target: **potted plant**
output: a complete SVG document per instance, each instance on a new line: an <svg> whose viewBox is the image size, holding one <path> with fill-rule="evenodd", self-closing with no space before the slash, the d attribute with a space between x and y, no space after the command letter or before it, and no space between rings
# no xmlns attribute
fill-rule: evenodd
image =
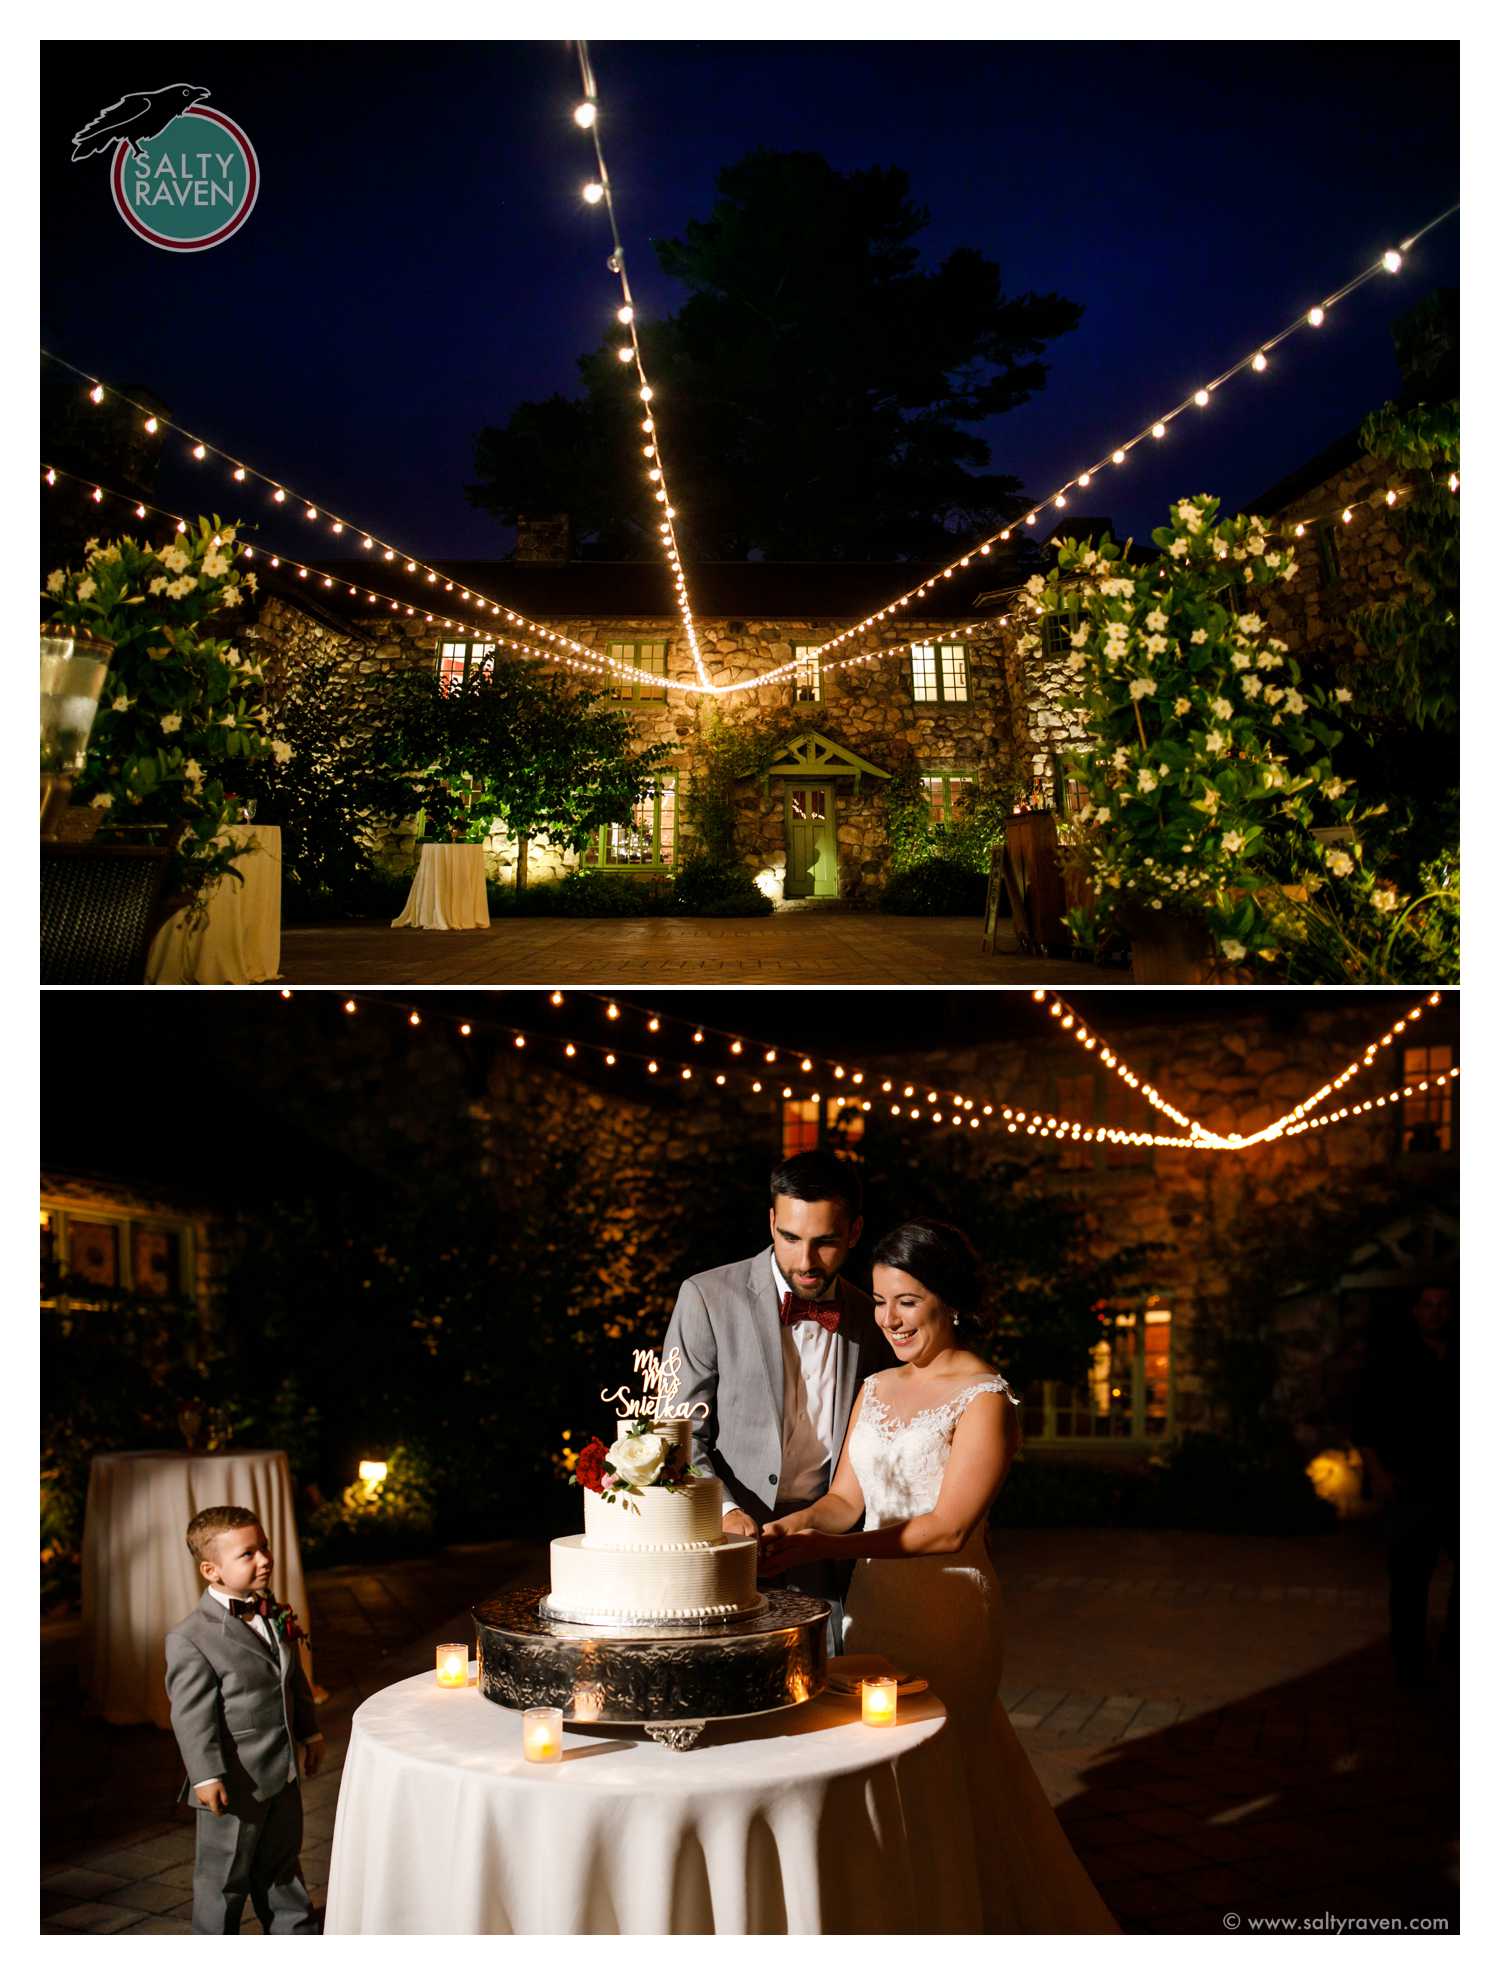
<svg viewBox="0 0 1500 1976"><path fill-rule="evenodd" d="M1218 501L1203 495L1176 503L1171 526L1153 532L1160 562L1132 565L1117 543L1063 540L1051 576L1033 575L1026 587L1036 614L1063 613L1071 621L1071 686L1063 705L1089 739L1064 757L1065 772L1082 786L1074 853L1097 903L1067 917L1081 943L1094 945L1109 925L1129 936L1138 981L1194 981L1225 973L1285 972L1288 950L1302 938L1296 907L1328 887L1346 912L1375 923L1399 911L1401 896L1364 865L1358 826L1369 815L1330 764L1338 705L1352 697L1342 686L1329 693L1307 682L1285 643L1269 635L1255 596L1296 573L1292 548L1254 515L1220 519ZM1320 843L1316 830L1348 825L1347 842ZM1040 637L1029 629L1022 650L1038 650Z"/></svg>
<svg viewBox="0 0 1500 1976"><path fill-rule="evenodd" d="M240 854L220 833L237 808L228 790L239 770L267 754L289 760L291 745L268 734L260 665L233 643L233 615L256 586L256 576L240 567L236 527L211 517L186 525L164 545L153 546L128 538L87 542L82 567L53 570L46 582L56 617L86 628L115 648L76 791L82 801L105 814L109 828L155 827L175 845L165 888L175 906L190 898L201 905Z"/></svg>

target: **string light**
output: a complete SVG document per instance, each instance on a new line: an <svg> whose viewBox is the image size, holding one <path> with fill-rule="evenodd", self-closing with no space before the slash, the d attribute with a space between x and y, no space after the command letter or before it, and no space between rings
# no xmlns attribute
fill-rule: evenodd
<svg viewBox="0 0 1500 1976"><path fill-rule="evenodd" d="M479 591L464 588L458 594L479 611L526 630L552 648L536 654L575 670L589 670L683 693L716 692L704 673L698 682L676 679L625 663L550 628ZM345 527L360 535L364 549L379 552L385 562L394 563L399 557L408 572L419 574L432 583L443 581L451 592L454 586L441 570L366 532L347 517L338 516L266 474L207 443L162 414L160 425L192 443L192 456L201 462L210 454L234 470L234 479L243 482L247 476L270 491L272 503L285 510L289 499L302 507L304 521L311 514L328 523L332 532L342 533ZM42 357L95 386L88 394L97 404L103 401L104 384L64 359L43 348ZM382 599L414 617L420 608L404 600ZM150 408L116 390L119 401L149 415ZM91 497L102 504L106 492L100 487ZM493 638L494 631L485 625L481 635Z"/></svg>
<svg viewBox="0 0 1500 1976"><path fill-rule="evenodd" d="M638 399L645 408L653 405L655 394L646 374L623 245L619 231L612 188L604 156L597 119L597 91L586 40L576 44L585 104L596 112L580 125L588 132L595 154L597 178L584 192L591 205L602 203L609 220L613 249L607 264L619 283L620 303L615 319L628 330L629 341L616 351L622 364L633 364L638 380ZM679 540L674 524L677 512L668 492L660 434L655 417L649 409L640 426L651 442L654 464L649 477L655 500L664 512L658 531L673 581L674 598L699 687L714 691L699 645Z"/></svg>
<svg viewBox="0 0 1500 1976"><path fill-rule="evenodd" d="M1149 1147L1203 1153L1244 1153L1257 1145L1363 1117L1433 1089L1446 1089L1459 1078L1458 1067L1401 1085L1381 1095L1317 1116L1308 1115L1325 1097L1336 1094L1351 1077L1378 1059L1379 1050L1393 1048L1426 1008L1438 1006L1442 993L1434 991L1369 1045L1363 1055L1282 1118L1252 1134L1208 1135L1195 1128L1186 1135L1140 1130L990 1102L977 1107L971 1098L927 1089L924 1104L890 1105L890 1115L926 1125L980 1129L986 1120L1006 1134L1059 1143ZM694 1066L626 1050L605 1049L582 1038L554 1036L540 1040L560 1045L563 1061L576 1063L594 1053L611 1069L624 1057L642 1064L652 1078L675 1069L678 1083L694 1082ZM508 1036L518 1051L537 1040L513 1025L486 1024L491 1033ZM404 1015L413 1028L422 1024L420 1011L383 996L377 1005ZM870 1099L846 1101L843 1111L867 1114L873 1109ZM1102 1046L1075 1014L1072 1034ZM797 1095L794 1083L781 1085L780 1098L791 1102ZM721 1069L712 1080L716 1089L728 1089L729 1076ZM764 1094L764 1083L757 1077L747 1084L752 1095ZM467 1020L457 1025L460 1036L470 1037L475 1026ZM823 1101L816 1084L807 1095L811 1104ZM903 1095L914 1099L919 1087L908 1084ZM891 1093L894 1080L882 1080L881 1091ZM726 1034L702 1025L703 1036ZM282 1000L292 1000L292 990L281 990ZM351 998L343 1006L352 1015L355 1006Z"/></svg>
<svg viewBox="0 0 1500 1976"><path fill-rule="evenodd" d="M1392 250L1270 337L1260 341L1251 351L1176 406L1164 411L1085 469L1090 480L1108 464L1123 467L1130 452L1149 436L1160 439L1177 417L1244 371L1265 372L1271 351L1299 330L1319 326L1330 309L1383 272L1398 272L1403 256ZM807 649L801 656L800 663L821 659L824 653L872 629L881 618L908 606L930 586L930 581L889 601L886 605L824 643ZM1046 493L1025 515L1024 526L1034 527L1040 513L1076 485L1086 484L1082 472ZM730 693L761 686L796 669L797 660L720 691ZM1429 232L1452 217L1460 209L1456 203L1400 243L1403 254ZM963 552L971 556L1010 538L1010 527L995 531Z"/></svg>

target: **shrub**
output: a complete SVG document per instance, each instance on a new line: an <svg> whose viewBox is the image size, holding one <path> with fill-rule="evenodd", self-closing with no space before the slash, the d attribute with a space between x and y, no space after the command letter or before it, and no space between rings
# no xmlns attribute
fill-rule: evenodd
<svg viewBox="0 0 1500 1976"><path fill-rule="evenodd" d="M985 909L987 877L966 864L950 858L930 858L892 875L878 901L882 912L917 915L982 915Z"/></svg>
<svg viewBox="0 0 1500 1976"><path fill-rule="evenodd" d="M304 1549L308 1563L323 1565L344 1561L409 1555L432 1547L435 1527L435 1490L430 1464L416 1449L402 1444L390 1451L386 1481L371 1489L356 1481L335 1500L319 1502L306 1519Z"/></svg>
<svg viewBox="0 0 1500 1976"><path fill-rule="evenodd" d="M512 885L489 881L487 892L492 916L629 918L658 915L671 910L670 894L662 883L613 873L582 870L517 891Z"/></svg>
<svg viewBox="0 0 1500 1976"><path fill-rule="evenodd" d="M759 889L747 868L735 860L703 857L688 860L678 871L673 895L676 908L681 913L699 916L761 916L773 911L773 902Z"/></svg>

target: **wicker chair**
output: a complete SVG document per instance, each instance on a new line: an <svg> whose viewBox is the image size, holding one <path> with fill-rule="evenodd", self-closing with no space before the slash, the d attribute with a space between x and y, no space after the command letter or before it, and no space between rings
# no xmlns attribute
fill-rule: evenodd
<svg viewBox="0 0 1500 1976"><path fill-rule="evenodd" d="M46 985L136 985L143 984L150 941L159 921L159 905L172 847L43 841L41 848L41 984Z"/></svg>

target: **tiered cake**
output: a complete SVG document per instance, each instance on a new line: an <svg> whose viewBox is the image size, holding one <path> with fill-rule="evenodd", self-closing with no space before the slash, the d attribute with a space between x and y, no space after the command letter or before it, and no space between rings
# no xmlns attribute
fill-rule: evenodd
<svg viewBox="0 0 1500 1976"><path fill-rule="evenodd" d="M757 1540L725 1538L722 1531L722 1487L717 1477L691 1474L691 1421L647 1416L619 1423L621 1432L612 1449L595 1440L579 1458L575 1477L584 1486L584 1533L552 1540L550 1591L538 1608L543 1619L612 1628L679 1626L694 1627L751 1616L767 1605L756 1589Z"/></svg>

